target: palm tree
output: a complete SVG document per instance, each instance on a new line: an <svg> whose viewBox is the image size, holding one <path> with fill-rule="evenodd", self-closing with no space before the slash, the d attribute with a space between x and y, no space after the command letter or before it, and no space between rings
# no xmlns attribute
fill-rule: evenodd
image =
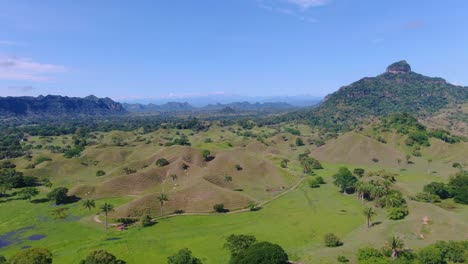
<svg viewBox="0 0 468 264"><path fill-rule="evenodd" d="M398 253L403 250L404 246L404 244L403 240L398 237L394 236L390 239L389 244L389 246L392 252L391 256L394 261L397 257L398 259Z"/></svg>
<svg viewBox="0 0 468 264"><path fill-rule="evenodd" d="M93 200L88 199L83 201L82 206L90 211L93 208L95 208L95 201Z"/></svg>
<svg viewBox="0 0 468 264"><path fill-rule="evenodd" d="M110 213L114 211L114 206L110 204L106 203L103 203L105 204L100 207L100 211L104 213L105 215L105 221L106 231L108 228L108 213Z"/></svg>
<svg viewBox="0 0 468 264"><path fill-rule="evenodd" d="M160 203L161 216L163 216L163 210L164 202L169 201L168 196L166 194L162 193L157 197L159 198L157 198Z"/></svg>
<svg viewBox="0 0 468 264"><path fill-rule="evenodd" d="M368 228L370 228L372 223L371 224L372 217L376 215L376 213L372 207L367 207L365 208L364 208L362 212L364 216L365 216L367 220L367 224Z"/></svg>

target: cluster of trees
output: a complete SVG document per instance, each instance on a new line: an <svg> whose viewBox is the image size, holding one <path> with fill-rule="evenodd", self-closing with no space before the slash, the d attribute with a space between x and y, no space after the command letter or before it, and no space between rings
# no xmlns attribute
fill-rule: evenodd
<svg viewBox="0 0 468 264"><path fill-rule="evenodd" d="M0 195L4 194L7 191L13 188L17 188L32 187L39 185L37 178L32 176L24 176L23 173L16 170L16 165L9 161L0 162Z"/></svg>
<svg viewBox="0 0 468 264"><path fill-rule="evenodd" d="M393 220L403 219L409 212L406 204L406 200L401 192L397 190L391 189L392 185L396 182L397 175L383 170L368 173L364 176L365 171L359 167L354 170L354 175L347 167L341 167L333 177L335 179L334 184L338 186L344 194L351 192L355 192L361 201L374 201L376 206L379 207L387 208L388 212L388 217Z"/></svg>
<svg viewBox="0 0 468 264"><path fill-rule="evenodd" d="M283 249L279 245L273 244L269 242L257 242L256 236L248 235L235 235L233 234L228 237L224 247L228 249L231 253L230 264L288 264L288 256Z"/></svg>
<svg viewBox="0 0 468 264"><path fill-rule="evenodd" d="M416 195L413 199L423 202L438 202L442 199L453 198L455 202L464 204L468 204L468 171L460 170L451 178L447 184L440 182L432 182L424 186L423 192Z"/></svg>
<svg viewBox="0 0 468 264"><path fill-rule="evenodd" d="M323 167L319 161L314 158L309 156L310 153L306 152L305 153L299 154L299 156L298 158L303 168L303 172L307 174L313 174L313 170L316 169L323 169Z"/></svg>
<svg viewBox="0 0 468 264"><path fill-rule="evenodd" d="M357 257L359 264L388 264L392 263L405 264L436 264L459 263L465 263L468 259L468 241L440 241L416 251L410 249L406 247L404 242L401 238L393 236L386 244L386 246L380 249L369 247L359 249L357 253Z"/></svg>

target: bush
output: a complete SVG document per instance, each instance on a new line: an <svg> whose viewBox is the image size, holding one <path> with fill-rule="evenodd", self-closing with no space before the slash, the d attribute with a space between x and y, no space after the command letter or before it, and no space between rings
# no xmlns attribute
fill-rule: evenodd
<svg viewBox="0 0 468 264"><path fill-rule="evenodd" d="M341 263L348 263L349 261L349 259L344 256L341 255L337 257L337 261Z"/></svg>
<svg viewBox="0 0 468 264"><path fill-rule="evenodd" d="M422 192L415 195L414 200L421 202L432 203L436 203L440 202L440 200L439 196L432 194L424 192Z"/></svg>
<svg viewBox="0 0 468 264"><path fill-rule="evenodd" d="M208 150L203 150L202 152L202 156L205 161L209 161L213 160L213 156L212 156L210 151Z"/></svg>
<svg viewBox="0 0 468 264"><path fill-rule="evenodd" d="M298 137L297 139L296 137L296 143L295 141L296 145L297 146L304 146L304 143L302 139Z"/></svg>
<svg viewBox="0 0 468 264"><path fill-rule="evenodd" d="M11 264L51 264L53 259L52 258L52 254L48 249L38 248L29 248L31 249L26 249L18 252L10 259L8 263Z"/></svg>
<svg viewBox="0 0 468 264"><path fill-rule="evenodd" d="M142 227L147 227L153 225L153 223L152 218L148 215L143 215L140 220L141 222Z"/></svg>
<svg viewBox="0 0 468 264"><path fill-rule="evenodd" d="M193 256L192 257L192 252L187 248L179 250L176 254L168 257L168 264L201 264L202 262L201 260Z"/></svg>
<svg viewBox="0 0 468 264"><path fill-rule="evenodd" d="M388 210L388 215L389 219L394 220L398 220L402 219L406 216L407 216L409 212L407 207L393 207Z"/></svg>
<svg viewBox="0 0 468 264"><path fill-rule="evenodd" d="M242 166L238 164L236 164L235 167L237 171L239 171L243 170Z"/></svg>
<svg viewBox="0 0 468 264"><path fill-rule="evenodd" d="M444 183L432 182L431 183L424 186L423 191L427 193L433 194L438 196L442 199L450 198L451 196L449 189Z"/></svg>
<svg viewBox="0 0 468 264"><path fill-rule="evenodd" d="M283 249L278 245L267 242L261 242L252 245L242 252L236 257L231 259L230 263L233 264L288 264L288 256Z"/></svg>
<svg viewBox="0 0 468 264"><path fill-rule="evenodd" d="M283 168L287 168L288 166L288 164L289 160L287 159L283 159L280 163L280 167Z"/></svg>
<svg viewBox="0 0 468 264"><path fill-rule="evenodd" d="M366 247L368 248L363 248L359 249L357 254L357 258L359 262L369 260L369 259L382 258L383 256L383 254L378 250L374 248Z"/></svg>
<svg viewBox="0 0 468 264"><path fill-rule="evenodd" d="M213 209L216 211L214 212L223 213L227 212L227 209L224 208L224 204L215 204L213 207Z"/></svg>
<svg viewBox="0 0 468 264"><path fill-rule="evenodd" d="M360 178L364 176L365 170L361 168L356 168L353 170L353 174L358 177Z"/></svg>
<svg viewBox="0 0 468 264"><path fill-rule="evenodd" d="M343 244L340 240L336 235L332 233L329 233L324 236L324 242L327 247L337 247L343 245Z"/></svg>
<svg viewBox="0 0 468 264"><path fill-rule="evenodd" d="M102 170L98 170L96 173L96 176L100 177L98 176L102 176L106 175L106 172Z"/></svg>
<svg viewBox="0 0 468 264"><path fill-rule="evenodd" d="M257 241L255 237L256 236L248 235L236 235L232 234L226 238L228 239L224 245L225 249L226 248L230 251L231 255L231 259L235 258L238 256Z"/></svg>
<svg viewBox="0 0 468 264"><path fill-rule="evenodd" d="M86 259L80 261L80 264L125 264L126 262L122 260L118 260L115 256L108 252L104 250L97 250L92 252L88 255Z"/></svg>
<svg viewBox="0 0 468 264"><path fill-rule="evenodd" d="M449 242L441 241L437 241L434 246L440 250L446 260L457 263L465 263L468 259L468 242L464 241L447 241Z"/></svg>
<svg viewBox="0 0 468 264"><path fill-rule="evenodd" d="M441 264L445 263L441 250L434 246L429 246L420 250L418 254L420 263L429 264Z"/></svg>
<svg viewBox="0 0 468 264"><path fill-rule="evenodd" d="M309 179L308 182L309 187L312 188L316 188L320 187L320 184L318 183L316 179Z"/></svg>
<svg viewBox="0 0 468 264"><path fill-rule="evenodd" d="M169 161L164 158L161 158L157 160L155 164L159 167L163 167L168 165L170 164Z"/></svg>
<svg viewBox="0 0 468 264"><path fill-rule="evenodd" d="M316 182L319 184L325 184L326 183L323 178L324 177L319 176L315 178Z"/></svg>

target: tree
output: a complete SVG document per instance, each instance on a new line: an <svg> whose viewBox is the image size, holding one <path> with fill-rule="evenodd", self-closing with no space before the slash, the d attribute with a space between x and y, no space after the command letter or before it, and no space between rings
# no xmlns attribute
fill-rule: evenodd
<svg viewBox="0 0 468 264"><path fill-rule="evenodd" d="M353 174L360 178L364 176L365 170L361 168L356 168L353 170Z"/></svg>
<svg viewBox="0 0 468 264"><path fill-rule="evenodd" d="M147 227L153 225L153 222L150 216L148 215L143 215L141 218L141 223L142 227Z"/></svg>
<svg viewBox="0 0 468 264"><path fill-rule="evenodd" d="M337 173L333 176L335 180L334 183L336 186L340 187L341 191L345 194L347 189L354 187L357 181L356 177L352 175L351 171L347 168L345 167L341 167Z"/></svg>
<svg viewBox="0 0 468 264"><path fill-rule="evenodd" d="M372 217L376 215L376 213L372 207L365 207L362 212L365 217L366 217L368 229L369 228L372 226Z"/></svg>
<svg viewBox="0 0 468 264"><path fill-rule="evenodd" d="M100 211L104 213L105 215L105 226L107 230L108 228L108 214L114 211L114 206L110 204L106 203L105 203L100 207Z"/></svg>
<svg viewBox="0 0 468 264"><path fill-rule="evenodd" d="M211 152L208 150L203 150L202 152L202 156L205 161L209 161L212 160Z"/></svg>
<svg viewBox="0 0 468 264"><path fill-rule="evenodd" d="M106 175L106 172L102 170L98 170L96 173L97 178L98 177Z"/></svg>
<svg viewBox="0 0 468 264"><path fill-rule="evenodd" d="M30 248L18 252L10 259L8 263L11 264L51 264L53 259L52 254L48 249L40 248Z"/></svg>
<svg viewBox="0 0 468 264"><path fill-rule="evenodd" d="M324 242L327 247L337 247L343 245L343 244L340 240L336 235L332 233L329 233L324 236Z"/></svg>
<svg viewBox="0 0 468 264"><path fill-rule="evenodd" d="M260 242L254 244L241 253L236 257L231 259L230 264L288 264L288 256L283 249L278 245L267 242Z"/></svg>
<svg viewBox="0 0 468 264"><path fill-rule="evenodd" d="M389 248L390 249L392 253L391 254L392 259L395 260L397 257L398 259L398 254L402 251L404 247L404 243L403 240L398 237L394 236L390 239L390 240L388 244ZM422 262L425 263L427 262Z"/></svg>
<svg viewBox="0 0 468 264"><path fill-rule="evenodd" d="M296 140L295 144L297 145L295 146L304 146L304 142L303 142L302 138L297 137Z"/></svg>
<svg viewBox="0 0 468 264"><path fill-rule="evenodd" d="M18 194L22 199L27 200L31 200L31 198L38 195L39 194L39 190L37 188L31 187L27 187L22 189L18 192Z"/></svg>
<svg viewBox="0 0 468 264"><path fill-rule="evenodd" d="M227 239L226 243L223 246L229 250L231 254L231 258L235 258L236 257L252 245L257 241L255 236L249 235L237 235L231 234Z"/></svg>
<svg viewBox="0 0 468 264"><path fill-rule="evenodd" d="M86 199L88 200L84 200L82 204L82 206L90 211L93 208L95 208L95 202L94 200Z"/></svg>
<svg viewBox="0 0 468 264"><path fill-rule="evenodd" d="M158 202L159 200L160 206L160 213L162 217L163 215L163 207L165 202L168 201L169 201L168 195L163 193L161 193L157 198Z"/></svg>
<svg viewBox="0 0 468 264"><path fill-rule="evenodd" d="M6 259L3 255L0 255L0 264L7 264L8 263Z"/></svg>
<svg viewBox="0 0 468 264"><path fill-rule="evenodd" d="M64 187L57 187L59 188L54 188L51 192L47 194L47 198L52 201L54 201L56 205L66 203L68 197L67 192L68 194L68 189Z"/></svg>
<svg viewBox="0 0 468 264"><path fill-rule="evenodd" d="M168 264L202 264L202 261L199 259L193 256L192 257L192 252L187 248L179 250L176 254L168 257Z"/></svg>
<svg viewBox="0 0 468 264"><path fill-rule="evenodd" d="M80 261L80 264L125 264L126 262L122 260L118 260L114 255L104 250L98 250L91 252L86 258L86 259Z"/></svg>
<svg viewBox="0 0 468 264"><path fill-rule="evenodd" d="M227 209L225 209L224 204L215 204L213 207L214 210L219 213L223 213L227 212Z"/></svg>
<svg viewBox="0 0 468 264"><path fill-rule="evenodd" d="M155 164L159 167L163 167L168 165L170 164L168 160L164 158L161 158L157 160Z"/></svg>
<svg viewBox="0 0 468 264"><path fill-rule="evenodd" d="M424 186L423 191L432 194L437 195L442 199L450 198L451 196L451 194L448 187L443 183L437 182L432 182Z"/></svg>
<svg viewBox="0 0 468 264"><path fill-rule="evenodd" d="M429 264L443 264L447 263L444 260L441 250L434 246L429 246L420 250L418 254L420 263Z"/></svg>

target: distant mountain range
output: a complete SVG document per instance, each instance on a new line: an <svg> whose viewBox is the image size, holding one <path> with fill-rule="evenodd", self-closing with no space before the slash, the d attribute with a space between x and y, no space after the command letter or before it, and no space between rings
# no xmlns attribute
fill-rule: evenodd
<svg viewBox="0 0 468 264"><path fill-rule="evenodd" d="M60 116L77 116L81 115L92 116L98 115L125 114L127 112L120 103L116 102L109 98L98 98L92 95L84 98L50 95L45 96L31 97L0 97L0 117L27 116L45 116L49 117Z"/></svg>
<svg viewBox="0 0 468 264"><path fill-rule="evenodd" d="M160 105L153 104L151 103L146 105L142 104L136 104L122 103L123 107L129 112L146 113L155 113L159 112L163 113L176 112L191 112L216 111L224 113L232 113L248 111L259 111L266 110L270 111L294 109L295 107L289 104L281 102L252 103L248 102L238 102L223 104L219 103L215 104L211 104L201 107L196 107L186 102L170 102Z"/></svg>
<svg viewBox="0 0 468 264"><path fill-rule="evenodd" d="M413 72L409 64L405 61L399 61L388 66L386 72L375 77L366 77L347 86L342 87L337 91L327 96L322 104L314 110L295 114L302 118L306 119L315 124L320 124L330 126L346 126L357 122L365 118L377 117L399 112L407 112L420 117L430 115L441 109L462 104L468 102L468 87L456 86L445 81L444 79L435 77L429 77Z"/></svg>

